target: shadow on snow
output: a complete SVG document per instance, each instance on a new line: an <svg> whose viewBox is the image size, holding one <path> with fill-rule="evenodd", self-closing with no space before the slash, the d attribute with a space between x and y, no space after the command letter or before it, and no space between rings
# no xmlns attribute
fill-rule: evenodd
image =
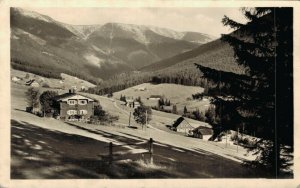
<svg viewBox="0 0 300 188"><path fill-rule="evenodd" d="M127 147L117 146L113 148L113 163L109 165L108 148L108 143L79 135L63 133L58 131L41 128L32 124L11 120L11 179L66 179L70 178L74 179L79 178L151 178L250 178L265 177L265 173L246 167L239 163L218 156L202 150L196 152L160 143L155 140L154 147L154 164L146 163L149 159L147 139L128 134L131 138L124 136L114 134L97 129L91 130L71 124L68 124L110 140L130 145ZM134 150L145 151L143 152L131 152Z"/></svg>

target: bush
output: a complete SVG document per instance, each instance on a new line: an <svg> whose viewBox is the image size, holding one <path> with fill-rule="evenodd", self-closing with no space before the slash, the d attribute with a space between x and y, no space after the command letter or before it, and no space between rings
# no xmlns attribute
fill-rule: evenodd
<svg viewBox="0 0 300 188"><path fill-rule="evenodd" d="M31 87L25 92L27 104L31 109L30 111L28 108L28 111L32 112L32 110L39 107L39 90L36 88Z"/></svg>
<svg viewBox="0 0 300 188"><path fill-rule="evenodd" d="M150 120L151 122L152 112L152 111L150 107L142 106L139 107L134 109L133 115L136 122L140 124L145 125L146 123L146 118L148 123ZM147 118L146 116L146 111L147 113Z"/></svg>
<svg viewBox="0 0 300 188"><path fill-rule="evenodd" d="M90 122L88 123L97 124L102 124L111 123L118 120L119 118L119 116L110 115L110 114L103 110L102 106L100 105L96 105L94 109L94 115L90 117Z"/></svg>
<svg viewBox="0 0 300 188"><path fill-rule="evenodd" d="M29 79L30 76L27 72L24 78L26 79Z"/></svg>
<svg viewBox="0 0 300 188"><path fill-rule="evenodd" d="M53 116L55 118L57 118L61 115L56 111L54 111Z"/></svg>
<svg viewBox="0 0 300 188"><path fill-rule="evenodd" d="M236 141L238 138L238 137L237 133L233 133L230 138L232 141Z"/></svg>
<svg viewBox="0 0 300 188"><path fill-rule="evenodd" d="M50 88L49 84L48 83L44 83L43 82L42 87L46 88Z"/></svg>
<svg viewBox="0 0 300 188"><path fill-rule="evenodd" d="M206 122L212 125L218 124L217 123L215 108L213 105L209 105L211 106L206 110L205 115L206 118Z"/></svg>
<svg viewBox="0 0 300 188"><path fill-rule="evenodd" d="M197 110L193 111L192 113L194 116L193 120L194 119L201 121L206 121L206 118L204 114L202 113L204 112L200 112L198 108Z"/></svg>
<svg viewBox="0 0 300 188"><path fill-rule="evenodd" d="M192 97L195 101L197 99L202 100L203 98L203 93L195 93L197 94L192 94Z"/></svg>
<svg viewBox="0 0 300 188"><path fill-rule="evenodd" d="M113 93L111 92L110 91L107 95L108 99L109 98L113 97Z"/></svg>
<svg viewBox="0 0 300 188"><path fill-rule="evenodd" d="M126 102L126 96L124 95L123 97L122 93L119 100L125 102Z"/></svg>

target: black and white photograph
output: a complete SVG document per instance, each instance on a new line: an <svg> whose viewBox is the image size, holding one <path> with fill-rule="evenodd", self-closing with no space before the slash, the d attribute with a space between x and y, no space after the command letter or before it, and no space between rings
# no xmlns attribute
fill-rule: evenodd
<svg viewBox="0 0 300 188"><path fill-rule="evenodd" d="M77 7L15 6L9 6L9 62L1 61L9 67L10 108L9 115L9 165L8 177L12 180L100 180L111 179L115 180L176 179L188 180L238 179L295 180L295 155L294 117L295 107L294 80L295 35L296 9L287 3L286 6L251 6L167 7L163 6L125 7L108 6ZM9 187L4 184L0 183L0 187Z"/></svg>

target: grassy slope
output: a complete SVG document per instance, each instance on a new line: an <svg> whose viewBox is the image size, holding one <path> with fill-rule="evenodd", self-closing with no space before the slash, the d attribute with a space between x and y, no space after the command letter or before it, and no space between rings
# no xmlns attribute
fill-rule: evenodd
<svg viewBox="0 0 300 188"><path fill-rule="evenodd" d="M154 177L180 177L184 178L199 177L237 177L260 176L251 170L247 169L236 162L222 158L225 157L236 160L246 157L242 154L246 151L241 148L238 153L230 149L225 149L222 144L207 142L200 140L172 134L154 129L148 129L147 131L127 129L120 129L113 127L90 125L83 124L79 125L71 125L67 124L62 121L46 118L40 118L31 114L24 112L26 104L24 97L24 93L27 87L12 83L11 87L12 97L12 178L105 178ZM154 147L156 170L151 167L144 166L140 163L136 164L135 160L141 159L140 151L148 146L139 143L148 140L151 136L156 142ZM122 153L120 161L116 161L116 165L106 171L107 168L104 156L108 153L105 147L110 140L117 144L128 143L134 143L138 146L117 148L113 151ZM91 95L100 101L106 110L110 113L118 112L123 114L123 112L116 108L110 100L99 96ZM120 165L131 172L125 171L120 168L116 168ZM51 160L46 160L49 156L51 154ZM164 168L158 168L161 164ZM212 154L216 153L222 157ZM204 160L205 163L199 162Z"/></svg>
<svg viewBox="0 0 300 188"><path fill-rule="evenodd" d="M174 84L160 84L156 85L148 83L144 83L144 84L139 85L114 93L114 97L115 99L119 99L121 95L123 95L136 98L140 96L145 105L149 105L153 104L153 102L146 99L152 95L159 95L164 96L171 101L172 104L176 104L177 108L177 109L181 114L183 111L184 106L187 106L187 109L190 111L196 110L198 107L200 111L204 111L208 107L209 101L187 100L187 98L192 98L192 94L199 93L203 92L203 88L191 86L186 86ZM138 88L145 88L148 90L143 91L139 91Z"/></svg>

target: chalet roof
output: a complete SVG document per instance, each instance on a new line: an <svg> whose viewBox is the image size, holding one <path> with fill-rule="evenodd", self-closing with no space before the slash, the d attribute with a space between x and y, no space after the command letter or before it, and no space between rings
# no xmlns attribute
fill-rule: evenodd
<svg viewBox="0 0 300 188"><path fill-rule="evenodd" d="M187 128L192 130L193 128L194 130L194 127L190 125L190 124L186 119L185 121L184 117L180 117L174 122L173 127L176 128Z"/></svg>
<svg viewBox="0 0 300 188"><path fill-rule="evenodd" d="M56 96L57 97L54 97L55 100L59 100L71 97L76 95L76 93L64 93L64 94Z"/></svg>
<svg viewBox="0 0 300 188"><path fill-rule="evenodd" d="M185 119L182 117L180 117L174 122L173 127L178 127L178 125Z"/></svg>
<svg viewBox="0 0 300 188"><path fill-rule="evenodd" d="M54 99L57 101L65 101L69 99L86 99L90 101L98 101L94 99L83 95L82 94L74 93L64 93L64 94L56 96Z"/></svg>
<svg viewBox="0 0 300 188"><path fill-rule="evenodd" d="M35 79L33 79L28 81L27 80L26 85L30 85L35 82L35 83L39 84L38 83Z"/></svg>
<svg viewBox="0 0 300 188"><path fill-rule="evenodd" d="M199 134L206 135L212 135L213 134L213 130L211 128L207 127L200 126L196 128L192 131L194 132L201 133Z"/></svg>

